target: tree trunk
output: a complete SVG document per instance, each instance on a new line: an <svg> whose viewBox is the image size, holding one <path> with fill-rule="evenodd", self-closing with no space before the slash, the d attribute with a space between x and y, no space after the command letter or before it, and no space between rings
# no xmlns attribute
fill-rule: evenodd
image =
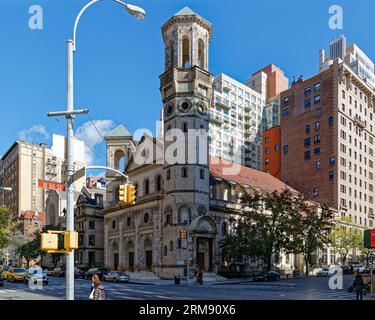
<svg viewBox="0 0 375 320"><path fill-rule="evenodd" d="M309 256L304 255L306 256L304 256L305 268L305 275L308 276L309 274Z"/></svg>

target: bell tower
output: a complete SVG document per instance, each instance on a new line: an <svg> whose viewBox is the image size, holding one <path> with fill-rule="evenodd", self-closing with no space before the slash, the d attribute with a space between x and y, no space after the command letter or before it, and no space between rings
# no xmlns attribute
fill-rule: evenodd
<svg viewBox="0 0 375 320"><path fill-rule="evenodd" d="M208 49L212 34L212 25L189 8L185 7L169 19L162 27L162 34L165 47L165 71L160 77L160 88L163 105L164 151L165 158L163 168L165 198L164 207L164 217L170 225L170 232L166 232L170 238L164 240L165 244L177 241L179 230L189 228L192 221L198 217L209 214L209 174L208 141L209 109L212 97L212 86L213 78L208 69ZM176 250L173 259L164 261L163 264L174 264L176 260L187 260L186 246L184 250ZM194 261L194 254L190 253L190 259ZM178 272L176 269L170 272Z"/></svg>

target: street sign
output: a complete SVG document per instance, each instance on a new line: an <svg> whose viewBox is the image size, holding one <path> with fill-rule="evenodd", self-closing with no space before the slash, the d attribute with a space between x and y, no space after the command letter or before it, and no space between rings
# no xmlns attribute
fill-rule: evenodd
<svg viewBox="0 0 375 320"><path fill-rule="evenodd" d="M375 229L370 229L372 230L365 230L364 233L364 247L369 249L374 248L375 248Z"/></svg>
<svg viewBox="0 0 375 320"><path fill-rule="evenodd" d="M65 189L65 184L48 181L38 179L38 188L45 189L55 190L60 191L64 191Z"/></svg>
<svg viewBox="0 0 375 320"><path fill-rule="evenodd" d="M85 176L86 170L85 166L84 168L83 166L82 168L78 170L73 174L72 178L72 182L73 182Z"/></svg>

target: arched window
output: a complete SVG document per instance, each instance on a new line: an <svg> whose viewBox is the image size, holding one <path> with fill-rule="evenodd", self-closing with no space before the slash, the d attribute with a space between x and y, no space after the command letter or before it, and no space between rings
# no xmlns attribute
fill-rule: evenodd
<svg viewBox="0 0 375 320"><path fill-rule="evenodd" d="M132 223L132 221L131 217L128 217L127 220L127 226L130 227Z"/></svg>
<svg viewBox="0 0 375 320"><path fill-rule="evenodd" d="M143 190L145 195L149 194L149 181L147 178L144 182L144 190Z"/></svg>
<svg viewBox="0 0 375 320"><path fill-rule="evenodd" d="M125 154L123 150L116 150L114 154L114 168L120 171L125 171L125 165L126 163Z"/></svg>
<svg viewBox="0 0 375 320"><path fill-rule="evenodd" d="M156 191L159 192L162 190L162 178L159 174L156 178Z"/></svg>
<svg viewBox="0 0 375 320"><path fill-rule="evenodd" d="M203 40L201 39L199 39L198 44L198 66L203 69L205 69L205 45Z"/></svg>
<svg viewBox="0 0 375 320"><path fill-rule="evenodd" d="M229 190L228 188L224 188L223 193L223 199L224 201L228 201L229 199Z"/></svg>
<svg viewBox="0 0 375 320"><path fill-rule="evenodd" d="M145 224L149 223L150 217L149 213L145 213L144 216L144 223L147 223Z"/></svg>
<svg viewBox="0 0 375 320"><path fill-rule="evenodd" d="M189 38L184 36L182 46L182 51L183 55L182 56L182 67L185 68L189 68L190 66L190 47Z"/></svg>

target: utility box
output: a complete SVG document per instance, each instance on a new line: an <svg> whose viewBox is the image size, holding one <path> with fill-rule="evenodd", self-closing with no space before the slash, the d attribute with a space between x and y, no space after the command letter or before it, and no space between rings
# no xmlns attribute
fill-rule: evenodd
<svg viewBox="0 0 375 320"><path fill-rule="evenodd" d="M69 231L64 234L64 246L65 250L73 250L78 249L78 232L73 231Z"/></svg>
<svg viewBox="0 0 375 320"><path fill-rule="evenodd" d="M41 235L41 250L45 251L52 250L57 250L58 248L58 236L57 234L43 233Z"/></svg>

